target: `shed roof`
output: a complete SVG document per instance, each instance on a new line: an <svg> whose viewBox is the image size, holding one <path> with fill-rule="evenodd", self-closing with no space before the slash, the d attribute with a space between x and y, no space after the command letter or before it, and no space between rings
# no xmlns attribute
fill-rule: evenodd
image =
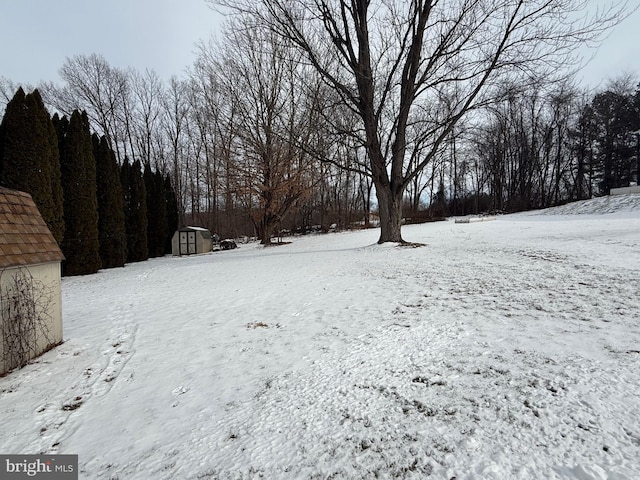
<svg viewBox="0 0 640 480"><path fill-rule="evenodd" d="M206 239L211 238L211 232L207 229L202 227L192 226L186 226L177 230L177 232L197 232L201 238L205 238Z"/></svg>
<svg viewBox="0 0 640 480"><path fill-rule="evenodd" d="M27 193L0 187L0 268L22 265L29 265L62 261L64 257L56 241L42 217L31 196Z"/></svg>
<svg viewBox="0 0 640 480"><path fill-rule="evenodd" d="M179 229L179 231L194 231L209 232L209 230L205 228L201 227L193 226L186 226L184 227Z"/></svg>

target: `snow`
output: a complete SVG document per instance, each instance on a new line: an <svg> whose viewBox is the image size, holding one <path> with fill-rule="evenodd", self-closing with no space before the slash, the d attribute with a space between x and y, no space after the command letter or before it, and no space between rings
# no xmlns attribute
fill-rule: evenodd
<svg viewBox="0 0 640 480"><path fill-rule="evenodd" d="M379 231L371 230L294 238L291 244L267 248L252 244L234 250L191 257L166 257L88 276L63 279L64 344L24 368L0 379L0 452L79 454L80 479L365 479L372 478L633 480L640 475L640 194L603 198L542 211L502 216L491 222L456 224L452 221L403 227L404 238L426 246L414 248L375 244Z"/></svg>
<svg viewBox="0 0 640 480"><path fill-rule="evenodd" d="M184 228L187 229L195 231L208 232L208 229L202 227L194 226L188 226Z"/></svg>

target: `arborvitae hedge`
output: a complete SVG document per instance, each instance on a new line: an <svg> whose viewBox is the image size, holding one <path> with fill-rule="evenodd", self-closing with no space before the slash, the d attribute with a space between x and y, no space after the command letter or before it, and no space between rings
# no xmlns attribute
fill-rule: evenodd
<svg viewBox="0 0 640 480"><path fill-rule="evenodd" d="M125 225L124 200L116 157L105 136L99 138L95 133L92 137L94 154L96 165L97 196L98 206L98 228L102 268L124 267L127 255L127 241Z"/></svg>
<svg viewBox="0 0 640 480"><path fill-rule="evenodd" d="M101 266L98 235L98 212L96 188L96 165L93 153L93 144L86 112L81 113L76 110L72 114L70 120L65 117L55 122L57 127L64 198L65 224L65 234L62 248L65 258L63 265L63 275L82 275L97 272Z"/></svg>
<svg viewBox="0 0 640 480"><path fill-rule="evenodd" d="M164 193L164 182L162 176L159 172L153 173L148 163L144 169L144 180L146 192L147 206L147 236L149 257L156 257L163 256L165 252L165 242L167 234L167 220L166 201Z"/></svg>
<svg viewBox="0 0 640 480"><path fill-rule="evenodd" d="M73 112L70 119L49 116L38 90L28 95L20 88L8 104L0 125L0 185L30 193L64 253L63 274L68 275L92 274L102 267L111 268L171 252L171 238L178 226L178 211L176 197L169 177L146 167L143 178L140 161L130 165L127 159L119 170L114 153L105 137L91 136L86 113Z"/></svg>
<svg viewBox="0 0 640 480"><path fill-rule="evenodd" d="M169 175L164 178L164 193L166 202L167 222L167 235L165 241L165 253L172 253L172 238L179 225L179 215L177 199Z"/></svg>
<svg viewBox="0 0 640 480"><path fill-rule="evenodd" d="M58 145L55 130L38 90L26 95L20 87L13 98L7 105L0 127L0 186L25 191L31 195L45 221L58 242L62 243L64 231L63 206Z"/></svg>
<svg viewBox="0 0 640 480"><path fill-rule="evenodd" d="M125 220L127 239L127 262L136 262L148 259L147 235L147 211L145 186L142 174L141 164L137 160L131 165L126 157L121 169L121 181L125 202Z"/></svg>
<svg viewBox="0 0 640 480"><path fill-rule="evenodd" d="M165 241L169 233L169 229L167 213L167 203L164 188L164 178L160 172L156 171L154 174L155 194L158 207L158 213L156 217L157 226L156 231L156 250L157 256L161 256L165 254Z"/></svg>

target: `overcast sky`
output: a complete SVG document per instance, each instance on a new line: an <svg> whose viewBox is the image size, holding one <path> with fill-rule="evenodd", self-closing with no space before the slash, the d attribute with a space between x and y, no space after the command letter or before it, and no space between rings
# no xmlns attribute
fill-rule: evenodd
<svg viewBox="0 0 640 480"><path fill-rule="evenodd" d="M204 0L0 0L0 75L13 81L37 84L40 80L59 81L58 71L67 58L75 55L96 53L104 56L110 65L122 68L132 67L142 72L147 68L155 70L162 78L167 79L172 75L181 76L194 59L194 44L201 39L207 39L221 28L222 17L212 10Z"/></svg>
<svg viewBox="0 0 640 480"><path fill-rule="evenodd" d="M182 76L185 70L194 60L194 45L198 40L206 39L221 29L222 19L204 0L0 0L0 75L15 82L35 85L41 81L59 81L58 71L68 56L96 53L104 56L110 65L122 68L131 67L143 72L146 68L155 70L162 78L167 79L172 75ZM594 87L611 77L617 77L626 71L640 75L640 11L636 13L615 29L595 54L595 58L580 75L584 85ZM595 6L602 0L590 0Z"/></svg>

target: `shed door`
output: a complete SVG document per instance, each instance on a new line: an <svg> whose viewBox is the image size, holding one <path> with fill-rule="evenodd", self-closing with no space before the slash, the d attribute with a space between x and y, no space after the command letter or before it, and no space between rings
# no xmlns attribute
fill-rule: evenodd
<svg viewBox="0 0 640 480"><path fill-rule="evenodd" d="M179 232L179 255L186 255L193 254L197 253L196 244L196 232L184 231L186 232Z"/></svg>

